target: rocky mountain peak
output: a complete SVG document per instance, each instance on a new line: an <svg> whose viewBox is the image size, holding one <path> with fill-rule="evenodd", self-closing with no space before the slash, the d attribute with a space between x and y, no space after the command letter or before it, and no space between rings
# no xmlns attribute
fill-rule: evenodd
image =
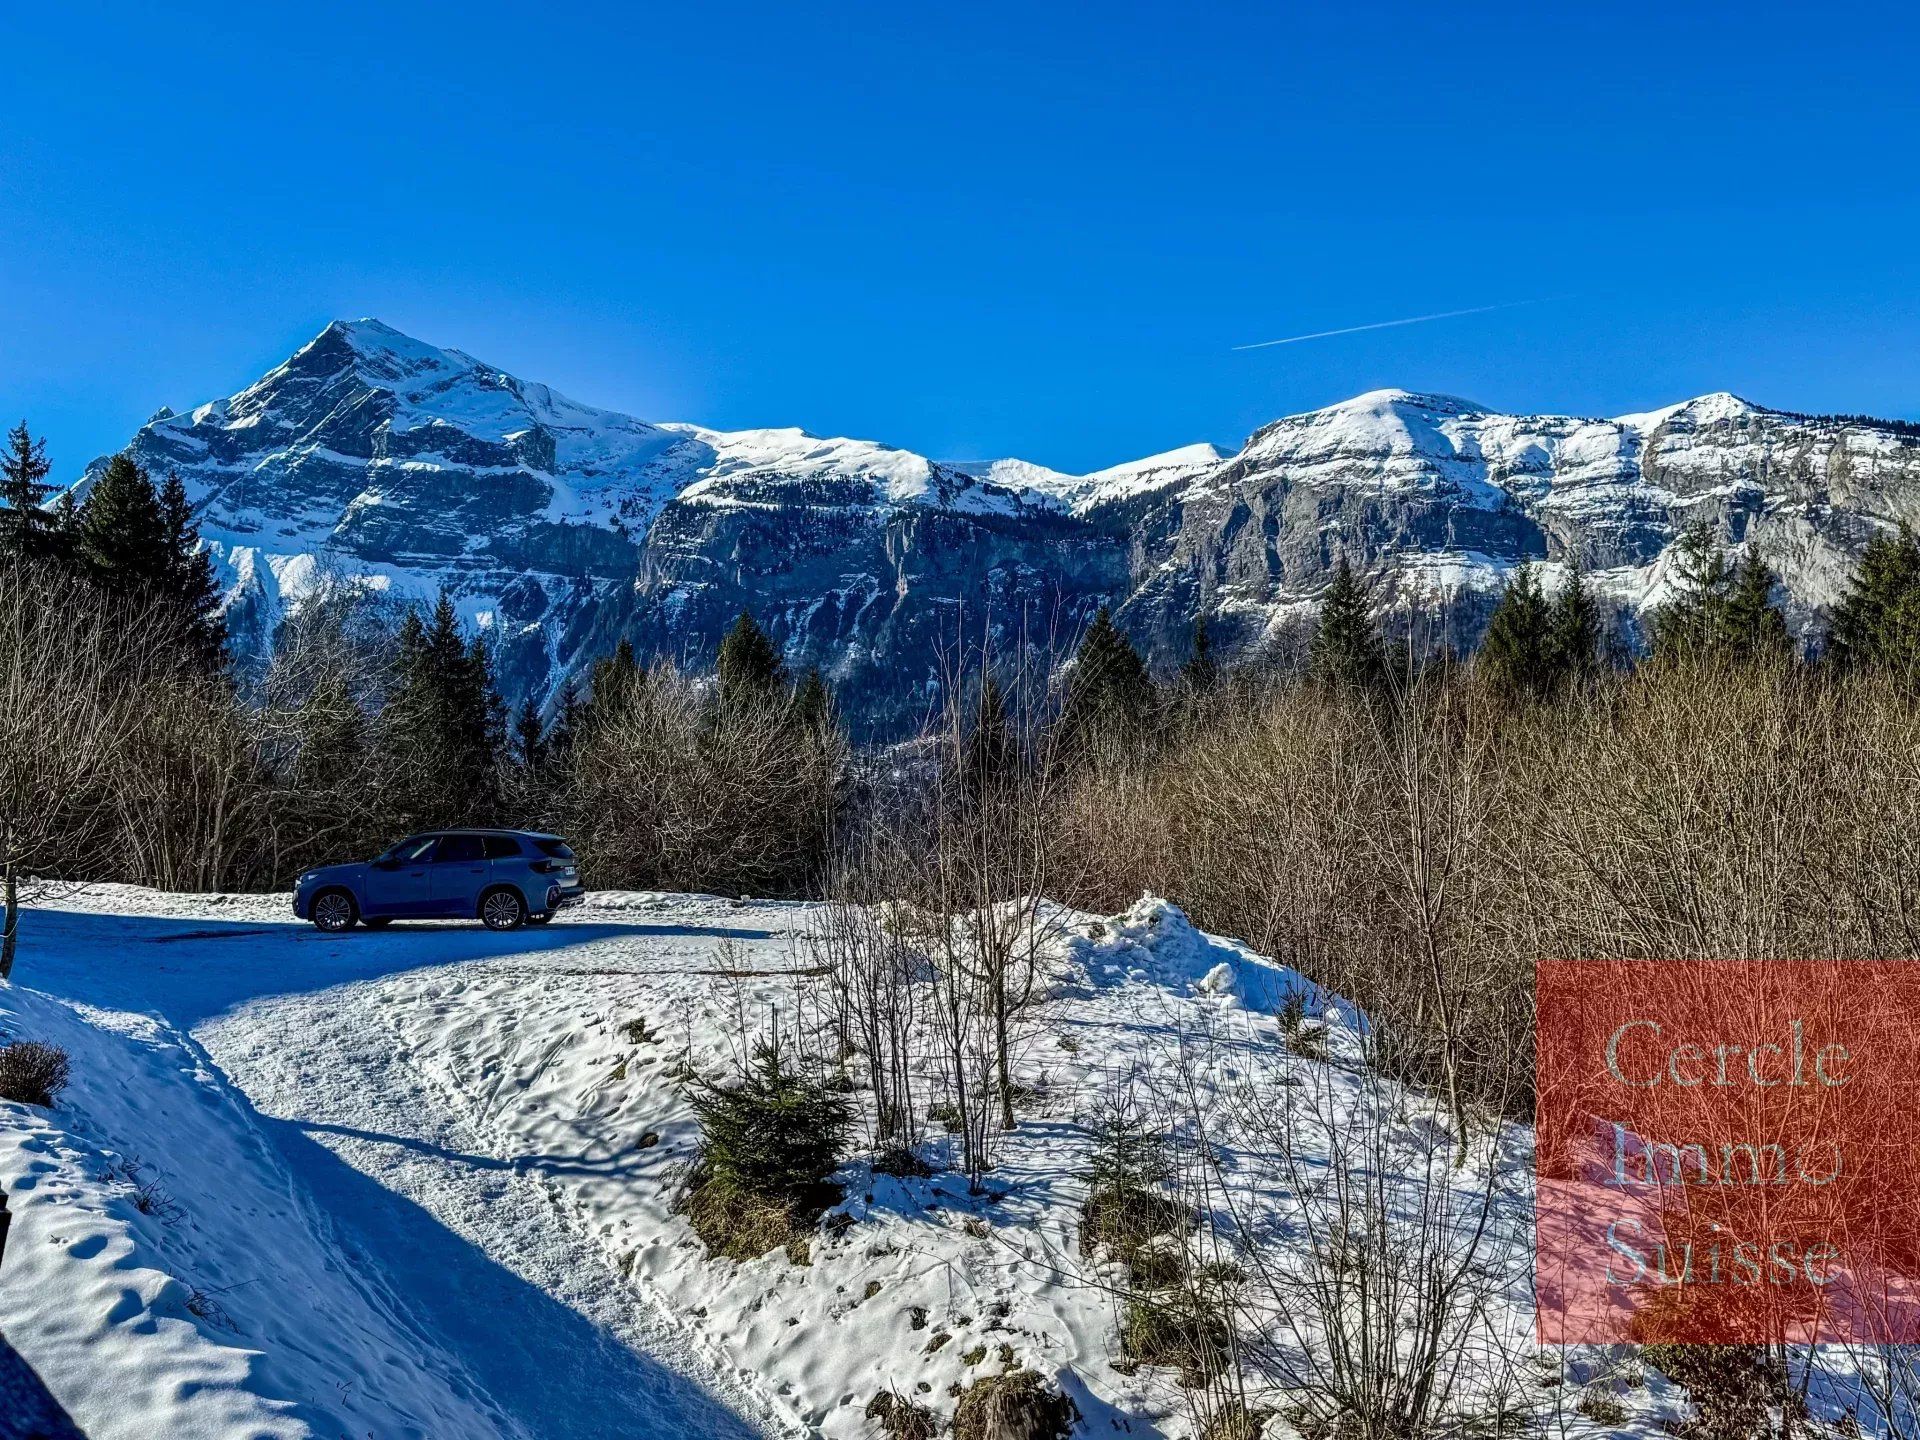
<svg viewBox="0 0 1920 1440"><path fill-rule="evenodd" d="M128 447L154 473L179 472L229 586L229 617L242 650L265 653L281 620L314 595L343 585L418 604L445 587L469 623L489 635L507 698L555 704L566 685L624 637L640 651L702 664L742 608L754 611L798 666L817 664L840 688L844 710L868 733L896 733L923 714L958 646L991 631L1049 635L1063 648L1103 603L1159 666L1176 665L1200 613L1225 653L1274 645L1305 620L1340 558L1362 569L1388 624L1416 609L1440 614L1457 643L1470 643L1515 564L1538 561L1554 584L1562 561L1578 557L1627 639L1662 594L1671 544L1687 524L1705 520L1729 549L1764 553L1781 576L1792 622L1805 630L1836 595L1867 536L1920 514L1920 428L1768 411L1725 392L1614 420L1501 413L1458 397L1387 388L1271 422L1233 453L1201 442L1077 476L1019 460L947 463L886 444L778 428L729 432L601 410L370 318L335 322L249 388L181 415L161 412Z"/></svg>

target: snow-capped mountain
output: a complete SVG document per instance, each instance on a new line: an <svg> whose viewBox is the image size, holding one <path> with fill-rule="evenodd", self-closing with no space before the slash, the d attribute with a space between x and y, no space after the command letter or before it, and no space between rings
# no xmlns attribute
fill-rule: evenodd
<svg viewBox="0 0 1920 1440"><path fill-rule="evenodd" d="M1383 610L1432 612L1457 640L1471 642L1507 573L1522 559L1584 565L1627 625L1666 595L1673 540L1691 520L1706 520L1729 548L1758 547L1781 574L1793 622L1804 629L1839 593L1858 549L1875 530L1920 515L1920 426L1768 411L1724 393L1617 419L1503 415L1455 398L1385 389L1264 426L1233 454L1202 443L1080 476L1013 459L949 464L881 444L780 429L722 432L684 423L652 423L580 404L478 361L367 320L335 323L252 387L184 414L161 411L128 447L152 471L180 473L230 584L230 621L243 649L262 651L290 606L349 581L415 600L447 587L471 622L493 633L505 691L543 701L623 637L647 652L703 662L740 609L752 609L798 664L820 664L863 730L897 732L923 715L960 645L1017 632L1065 643L1103 602L1160 662L1179 658L1196 614L1208 614L1227 650L1253 647L1306 614L1343 555L1370 577Z"/></svg>

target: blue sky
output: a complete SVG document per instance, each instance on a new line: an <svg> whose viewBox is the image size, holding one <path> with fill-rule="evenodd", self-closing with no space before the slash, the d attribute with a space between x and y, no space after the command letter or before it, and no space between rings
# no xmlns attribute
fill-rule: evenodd
<svg viewBox="0 0 1920 1440"><path fill-rule="evenodd" d="M1264 420L1386 384L1456 393L1502 408L1616 414L1722 388L1786 408L1920 415L1920 20L1895 7L1374 5L1050 6L468 4L9 5L0 19L0 415L46 432L61 475L119 444L160 403L182 407L240 388L337 316L370 314L586 400L653 418L856 433L953 459L1013 454L1077 471L1203 438L1233 444ZM1247 342L1522 300L1541 303L1255 351Z"/></svg>

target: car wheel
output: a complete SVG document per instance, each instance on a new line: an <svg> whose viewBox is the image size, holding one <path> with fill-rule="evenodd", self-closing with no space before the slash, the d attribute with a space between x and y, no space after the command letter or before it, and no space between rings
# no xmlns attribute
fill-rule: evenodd
<svg viewBox="0 0 1920 1440"><path fill-rule="evenodd" d="M392 923L393 916L380 916L378 917L363 917L361 923L371 929L377 929L384 928Z"/></svg>
<svg viewBox="0 0 1920 1440"><path fill-rule="evenodd" d="M327 890L312 901L311 920L315 927L326 933L339 933L350 929L358 918L356 906L350 894L342 890Z"/></svg>
<svg viewBox="0 0 1920 1440"><path fill-rule="evenodd" d="M553 912L543 912L529 915L527 919L529 923L540 925L549 924L554 918Z"/></svg>
<svg viewBox="0 0 1920 1440"><path fill-rule="evenodd" d="M526 922L527 912L524 902L516 891L504 888L491 891L481 899L480 916L487 928L498 931L515 930Z"/></svg>

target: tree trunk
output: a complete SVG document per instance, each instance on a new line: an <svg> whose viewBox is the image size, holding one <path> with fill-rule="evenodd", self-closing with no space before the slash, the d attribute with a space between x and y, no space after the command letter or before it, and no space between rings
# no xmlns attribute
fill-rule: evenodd
<svg viewBox="0 0 1920 1440"><path fill-rule="evenodd" d="M1014 1109L1014 1092L1010 1061L1010 1046L1007 993L1004 970L998 970L996 974L993 999L995 1017L997 1061L1001 1109L1001 1128L1005 1131L1013 1131L1017 1124Z"/></svg>
<svg viewBox="0 0 1920 1440"><path fill-rule="evenodd" d="M16 871L14 864L10 858L4 866L4 915L0 917L0 981L10 978L15 960L19 911Z"/></svg>

